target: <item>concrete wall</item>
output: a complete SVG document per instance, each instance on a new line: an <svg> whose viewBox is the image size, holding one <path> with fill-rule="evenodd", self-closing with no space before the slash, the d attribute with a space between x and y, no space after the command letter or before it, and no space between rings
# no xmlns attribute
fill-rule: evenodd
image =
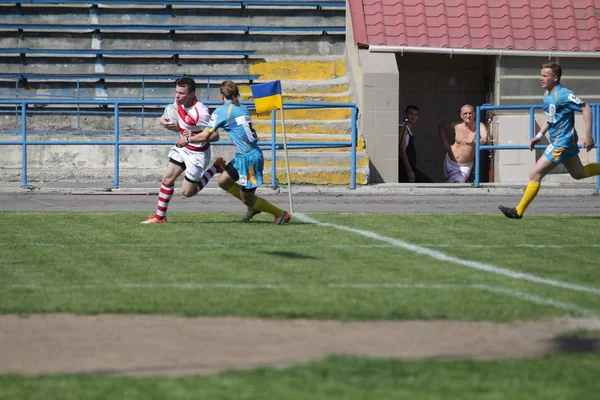
<svg viewBox="0 0 600 400"><path fill-rule="evenodd" d="M398 133L399 111L398 97L399 78L395 55L391 53L370 53L365 50L360 50L359 54L362 67L362 88L360 96L362 105L360 114L361 124L361 132L366 144L366 148L370 161L369 181L373 183L380 182L398 182Z"/></svg>
<svg viewBox="0 0 600 400"><path fill-rule="evenodd" d="M347 68L351 79L350 84L354 97L353 101L358 105L359 110L362 110L363 106L362 102L363 74L363 70L360 61L359 51L358 47L354 45L354 39L352 23L352 19L349 11L346 16L346 54Z"/></svg>

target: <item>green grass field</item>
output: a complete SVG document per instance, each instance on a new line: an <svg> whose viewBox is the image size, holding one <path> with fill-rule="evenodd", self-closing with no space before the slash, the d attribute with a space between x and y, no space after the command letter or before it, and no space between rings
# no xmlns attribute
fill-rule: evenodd
<svg viewBox="0 0 600 400"><path fill-rule="evenodd" d="M600 215L533 215L519 221L509 220L500 215L460 214L312 213L285 226L272 226L270 218L260 215L252 223L239 223L239 213L172 213L168 225L139 225L146 215L138 213L34 213L3 212L0 234L0 314L63 313L85 314L116 313L169 314L191 316L247 316L347 320L370 320L443 319L504 322L567 316L598 316L600 312ZM600 359L597 353L555 355L537 359L485 361L411 361L337 357L282 370L264 369L199 377L152 379L99 376L61 376L31 377L0 374L0 399L185 398L295 398L528 399L593 399L600 387Z"/></svg>

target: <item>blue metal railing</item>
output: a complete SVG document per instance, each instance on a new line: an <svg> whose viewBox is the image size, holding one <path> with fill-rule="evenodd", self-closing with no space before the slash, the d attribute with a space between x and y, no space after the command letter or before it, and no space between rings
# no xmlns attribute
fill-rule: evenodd
<svg viewBox="0 0 600 400"><path fill-rule="evenodd" d="M476 141L475 164L475 170L474 187L480 187L480 165L481 161L480 150L529 150L529 144L523 145L480 145L480 138L481 112L485 111L502 110L529 110L530 126L529 131L529 140L533 139L535 132L535 109L542 109L542 105L526 105L504 106L495 106L488 104L476 107ZM592 112L592 136L594 139L596 151L596 162L600 162L600 104L591 104ZM596 178L596 192L600 194L600 176ZM536 149L545 149L548 145L538 145L533 146ZM579 145L580 149L583 146Z"/></svg>
<svg viewBox="0 0 600 400"><path fill-rule="evenodd" d="M0 105L14 105L20 108L21 127L13 132L21 135L21 141L0 141L0 145L22 145L22 187L29 187L27 171L27 146L36 145L109 145L114 146L114 169L113 186L118 188L120 167L119 158L121 145L167 145L171 143L163 141L141 141L121 140L119 123L120 111L120 106L166 106L169 102L157 101L81 100L77 101L67 100L16 100L0 99ZM67 140L57 141L28 141L27 136L27 126L28 104L45 105L70 104L85 105L95 105L114 106L113 115L114 119L113 124L114 136L112 140L72 141ZM350 147L350 176L349 189L356 189L356 149L358 136L357 131L357 107L355 103L344 103L322 102L318 103L300 102L284 102L284 110L305 109L340 108L351 108L351 141L321 142L294 142L286 143L287 149L337 148ZM272 186L277 186L276 179L276 164L277 158L276 151L284 148L284 144L276 141L277 110L273 110L271 117L271 142L258 142L261 148L271 150L272 173ZM216 146L227 145L232 146L231 142L220 141L211 144ZM216 101L206 101L205 104L212 107L222 105ZM249 109L254 110L254 104L250 101L242 101Z"/></svg>

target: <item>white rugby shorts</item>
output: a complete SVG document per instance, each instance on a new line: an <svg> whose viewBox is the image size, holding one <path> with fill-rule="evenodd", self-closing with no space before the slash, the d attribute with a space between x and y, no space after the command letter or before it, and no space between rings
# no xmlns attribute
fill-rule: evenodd
<svg viewBox="0 0 600 400"><path fill-rule="evenodd" d="M185 173L185 177L189 180L195 182L199 182L203 173L206 171L211 159L211 147L207 145L207 149L203 151L198 151L192 148L192 146L186 147L179 147L173 146L168 153L169 158L181 163L185 164L186 168Z"/></svg>

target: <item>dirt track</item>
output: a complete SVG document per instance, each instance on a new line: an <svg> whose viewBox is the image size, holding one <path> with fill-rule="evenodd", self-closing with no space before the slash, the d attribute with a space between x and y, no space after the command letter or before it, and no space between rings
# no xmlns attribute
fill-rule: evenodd
<svg viewBox="0 0 600 400"><path fill-rule="evenodd" d="M178 317L113 315L81 316L58 314L59 315L0 316L0 324L3 328L0 334L0 373L16 372L31 375L63 372L72 373L110 373L134 375L164 375L209 374L228 369L247 369L262 366L284 367L303 362L315 361L327 355L334 354L412 358L434 357L453 358L513 358L537 356L559 351L588 351L600 353L597 341L587 342L582 339L557 339L557 335L577 329L600 330L600 319L562 319L510 324L495 324L487 322L427 321L381 322L355 322L347 323L328 321L243 319L235 318L182 318Z"/></svg>

